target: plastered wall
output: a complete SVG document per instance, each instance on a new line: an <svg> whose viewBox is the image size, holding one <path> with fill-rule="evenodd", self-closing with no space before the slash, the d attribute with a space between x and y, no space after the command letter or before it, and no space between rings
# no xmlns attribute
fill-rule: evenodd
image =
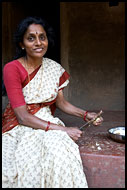
<svg viewBox="0 0 127 190"><path fill-rule="evenodd" d="M124 48L125 34L125 3L120 2L117 6L112 6L110 7L108 2L99 2L95 3L89 2L60 2L61 34L61 63L70 74L70 83L68 87L64 91L65 96L70 102L83 108L89 110L124 110L125 108L125 52Z"/></svg>

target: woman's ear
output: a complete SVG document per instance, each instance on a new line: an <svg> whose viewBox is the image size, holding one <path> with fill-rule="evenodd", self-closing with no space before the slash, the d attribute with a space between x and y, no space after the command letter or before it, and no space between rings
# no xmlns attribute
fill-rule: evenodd
<svg viewBox="0 0 127 190"><path fill-rule="evenodd" d="M21 41L19 44L22 50L24 50L25 49L23 43Z"/></svg>

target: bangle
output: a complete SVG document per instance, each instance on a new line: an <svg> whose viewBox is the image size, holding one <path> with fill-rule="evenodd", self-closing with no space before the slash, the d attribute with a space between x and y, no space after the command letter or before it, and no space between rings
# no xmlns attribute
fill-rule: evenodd
<svg viewBox="0 0 127 190"><path fill-rule="evenodd" d="M49 120L46 128L45 131L48 131L50 125L50 121Z"/></svg>
<svg viewBox="0 0 127 190"><path fill-rule="evenodd" d="M84 121L86 121L86 117L88 112L87 110L84 115Z"/></svg>

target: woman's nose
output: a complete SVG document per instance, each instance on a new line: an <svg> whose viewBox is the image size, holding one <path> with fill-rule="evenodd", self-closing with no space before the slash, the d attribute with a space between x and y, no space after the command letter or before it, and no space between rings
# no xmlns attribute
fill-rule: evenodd
<svg viewBox="0 0 127 190"><path fill-rule="evenodd" d="M41 41L37 36L36 41L36 45L41 45Z"/></svg>

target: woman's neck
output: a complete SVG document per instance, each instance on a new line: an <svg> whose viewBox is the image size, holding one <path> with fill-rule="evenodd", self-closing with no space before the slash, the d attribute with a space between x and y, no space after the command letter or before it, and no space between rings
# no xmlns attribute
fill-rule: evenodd
<svg viewBox="0 0 127 190"><path fill-rule="evenodd" d="M32 58L28 56L26 57L24 57L24 63L26 67L27 65L27 68L35 68L42 64L42 58Z"/></svg>

